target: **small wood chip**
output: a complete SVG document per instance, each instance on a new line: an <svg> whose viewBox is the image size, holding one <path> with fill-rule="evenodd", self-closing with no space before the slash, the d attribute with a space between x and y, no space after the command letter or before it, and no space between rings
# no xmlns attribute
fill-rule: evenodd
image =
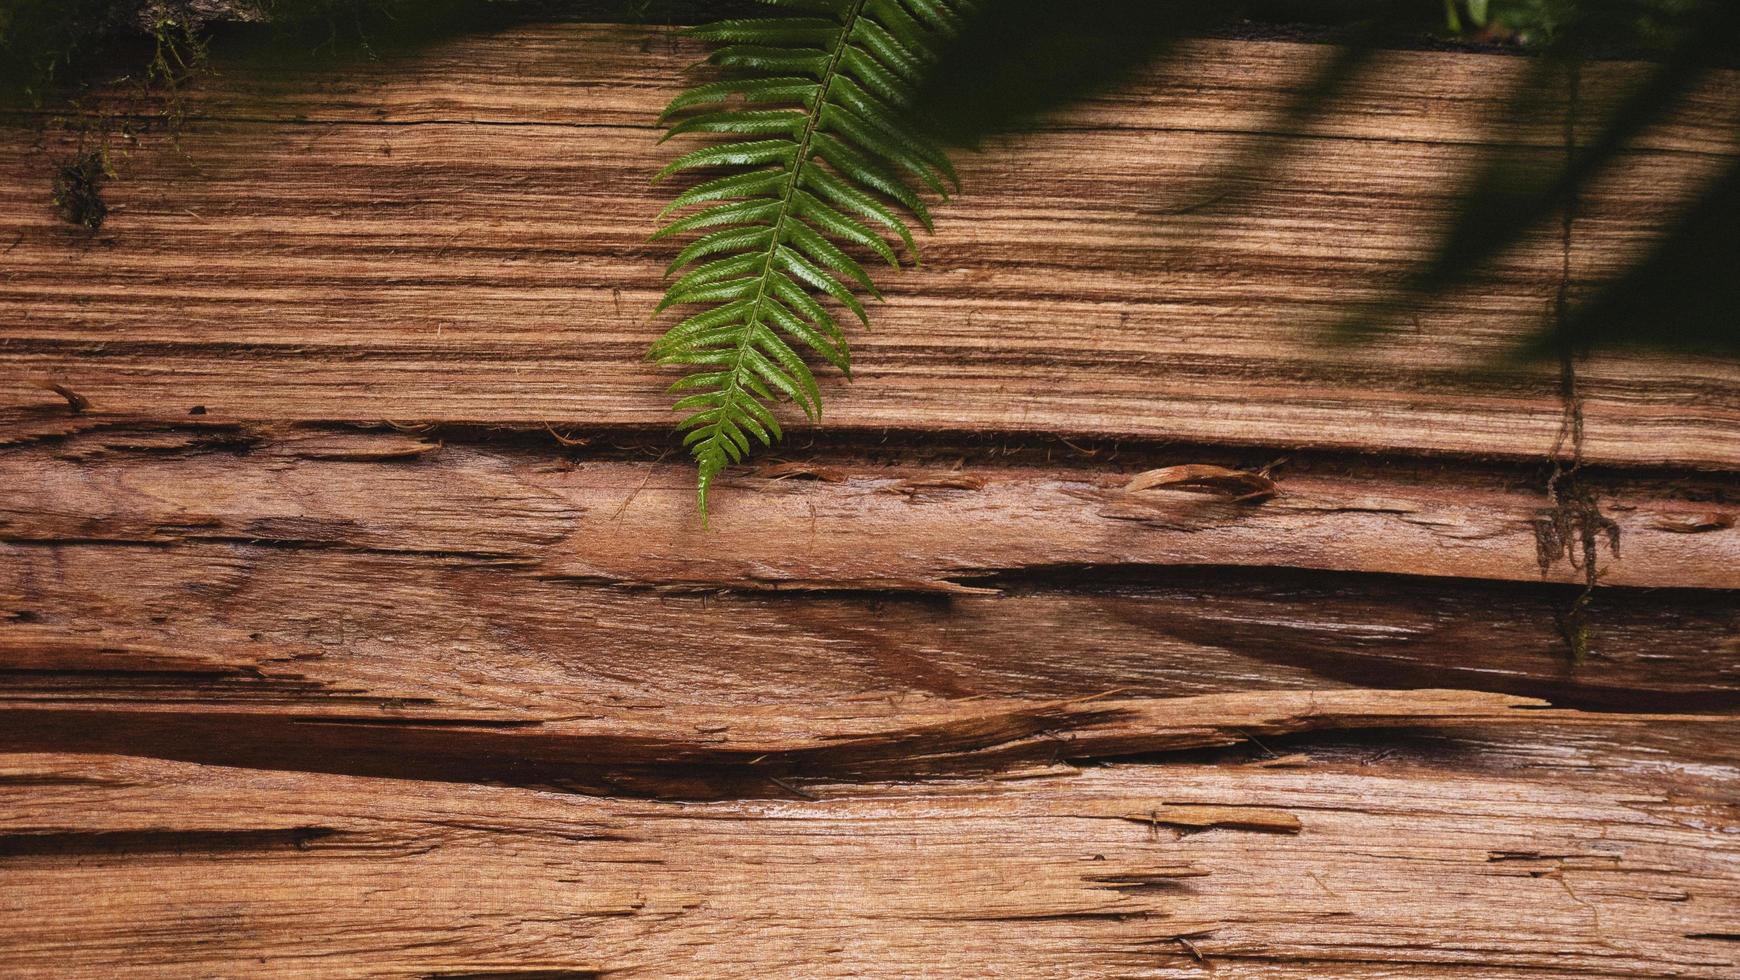
<svg viewBox="0 0 1740 980"><path fill-rule="evenodd" d="M1735 514L1710 510L1709 512L1662 515L1654 519L1653 526L1660 530L1676 533L1689 534L1728 529L1736 526Z"/></svg>
<svg viewBox="0 0 1740 980"><path fill-rule="evenodd" d="M885 492L912 495L928 490L955 490L976 491L984 488L987 482L983 477L959 472L948 472L908 479L884 488Z"/></svg>
<svg viewBox="0 0 1740 980"><path fill-rule="evenodd" d="M1169 805L1142 812L1122 814L1119 819L1154 826L1165 826L1195 830L1222 828L1261 832L1298 834L1302 827L1300 820L1294 814L1281 810L1255 807L1200 805Z"/></svg>
<svg viewBox="0 0 1740 980"><path fill-rule="evenodd" d="M34 382L35 386L41 389L54 392L64 398L72 414L81 414L91 407L91 403L87 398L63 384L56 382L39 380Z"/></svg>
<svg viewBox="0 0 1740 980"><path fill-rule="evenodd" d="M1125 491L1132 493L1161 488L1220 494L1242 502L1267 500L1277 495L1280 491L1275 481L1259 473L1237 470L1210 464L1184 464L1149 470L1138 474L1125 485Z"/></svg>
<svg viewBox="0 0 1740 980"><path fill-rule="evenodd" d="M837 467L815 465L797 461L790 461L764 466L755 470L755 476L771 480L797 480L801 479L814 480L826 483L842 483L848 478L845 469Z"/></svg>

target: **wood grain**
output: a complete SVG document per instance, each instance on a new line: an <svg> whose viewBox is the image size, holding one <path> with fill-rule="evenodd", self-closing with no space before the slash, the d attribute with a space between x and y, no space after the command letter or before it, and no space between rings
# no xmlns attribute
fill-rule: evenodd
<svg viewBox="0 0 1740 980"><path fill-rule="evenodd" d="M45 197L54 162L84 136L16 130L0 147L0 238L7 247L0 297L8 374L64 381L110 412L172 416L197 405L228 418L665 426L664 373L642 361L664 248L644 244L665 191L644 180L666 155L647 124L695 50L647 29L563 24L452 42L404 61L272 74L240 64L191 97L176 145L149 136L116 152L126 178L112 185L110 221L95 238L56 223ZM1379 59L1350 101L1306 131L1286 126L1285 98L1327 51L1311 45L1202 41L1171 65L1048 129L963 157L968 194L948 206L924 270L892 276L875 332L858 337L857 384L829 381L829 429L1091 434L1230 443L1539 457L1551 449L1561 419L1553 368L1501 366L1493 359L1551 305L1564 261L1556 228L1545 228L1482 275L1477 289L1446 297L1373 347L1350 353L1324 347L1321 329L1401 280L1424 256L1466 172L1503 142L1522 168L1555 162L1554 124L1508 132L1499 109L1526 62L1510 57L1410 52ZM1585 366L1588 459L1726 468L1740 461L1740 396L1732 367L1630 355ZM1734 158L1737 81L1724 73L1633 151L1610 189L1581 204L1571 263L1580 286L1647 241L1702 179ZM1264 179L1222 202L1224 176L1252 158L1275 161ZM1627 69L1594 71L1584 112L1596 115ZM9 388L9 404L30 404L38 395Z"/></svg>
<svg viewBox="0 0 1740 980"><path fill-rule="evenodd" d="M1368 64L1328 113L1296 119L1287 99L1331 54L1309 44L1201 40L1117 90L964 161L968 190L857 345L855 383L828 382L828 421L722 480L704 530L645 348L664 250L643 243L663 194L643 181L664 155L647 124L696 52L665 31L566 23L453 40L371 64L230 64L189 94L174 145L118 93L96 97L82 121L10 116L0 134L0 975L590 978L598 976L1707 977L1740 973L1740 601L1740 375L1731 364L1627 354L1579 363L1587 463L1550 498L1547 465L1564 416L1556 367L1494 361L1563 286L1586 290L1647 244L1700 182L1740 153L1740 72L1719 73L1638 143L1580 207L1570 250L1546 228L1376 345L1350 353L1323 346L1321 328L1419 267L1467 169L1500 156L1530 170L1563 154L1558 79L1518 57L1389 51ZM46 202L55 161L107 131L119 174L97 235L58 224ZM1636 66L1592 64L1578 91L1587 124L1619 99ZM1179 465L1246 475L1189 487L1151 474ZM1528 85L1548 109L1506 122L1506 96ZM1592 551L1559 547L1589 527Z"/></svg>
<svg viewBox="0 0 1740 980"><path fill-rule="evenodd" d="M753 468L727 481L714 526L703 529L694 513L692 473L687 465L557 446L555 438L518 447L379 431L278 429L210 423L118 427L86 414L84 434L24 445L0 457L0 532L11 541L91 540L147 543L227 541L409 553L461 554L522 563L536 576L622 585L966 593L998 575L1064 567L1259 567L1333 570L1502 581L1579 583L1585 575L1562 558L1543 562L1544 476L1524 471L1342 464L1300 458L1274 471L1275 497L1258 501L1180 488L1127 489L1148 462L1193 463L1183 452L1135 453L1098 463L1079 456L1068 465L930 463L817 457ZM1614 525L1597 555L1603 583L1617 586L1740 589L1740 506L1729 480L1682 478L1597 482Z"/></svg>
<svg viewBox="0 0 1740 980"><path fill-rule="evenodd" d="M154 975L164 970L280 976L792 976L925 975L1318 977L1730 976L1739 964L1731 934L1738 865L1733 806L1640 792L1634 776L1611 772L1581 785L1532 773L1369 765L1330 755L1289 766L1129 765L1013 781L929 788L871 786L826 799L679 806L453 784L262 772L108 756L35 754L0 756L0 858L9 896L1 912L14 969L63 972L69 954L110 975ZM1204 830L1167 824L1174 805L1196 819L1217 807L1233 825ZM1236 825L1238 813L1295 818L1297 832Z"/></svg>
<svg viewBox="0 0 1740 980"><path fill-rule="evenodd" d="M971 725L1109 694L1145 698L1297 692L1328 698L1364 688L1444 687L1548 699L1562 707L1728 711L1740 704L1733 508L1718 483L1615 475L1601 491L1623 546L1598 554L1602 584L1586 624L1595 656L1570 663L1563 617L1584 578L1561 559L1541 567L1539 490L1512 487L1515 474L1299 459L1259 503L1164 488L1125 490L1149 457L1039 467L991 458L953 465L872 463L860 453L773 466L741 481L710 531L693 526L687 470L608 450L466 436L225 424L121 425L79 415L84 430L0 450L1 673L19 747L137 748L200 761L444 777L481 771L457 760L503 756L490 778L543 780L559 764L659 794L708 783L669 773L694 757L652 758L651 745L761 723L804 739L909 729L966 711ZM706 764L775 753L764 735ZM607 730L639 747L610 754L595 739Z"/></svg>

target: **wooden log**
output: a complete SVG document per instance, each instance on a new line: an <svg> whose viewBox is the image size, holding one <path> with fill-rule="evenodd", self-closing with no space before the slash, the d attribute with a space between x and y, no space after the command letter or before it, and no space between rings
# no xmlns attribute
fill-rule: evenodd
<svg viewBox="0 0 1740 980"><path fill-rule="evenodd" d="M0 533L8 560L0 576L0 693L15 749L130 750L211 763L575 785L669 795L741 792L748 758L798 778L1024 765L1058 750L1039 728L1084 747L1103 735L1096 696L1145 699L1259 693L1264 702L1357 696L1360 688L1450 687L1551 700L1564 707L1691 711L1740 705L1732 529L1696 482L1619 478L1607 490L1625 547L1600 559L1604 585L1584 624L1596 656L1572 664L1563 617L1582 579L1538 560L1536 491L1509 491L1505 474L1369 465L1274 477L1275 497L1246 503L1077 467L873 465L853 456L777 468L737 489L748 510L724 510L708 533L690 525L687 471L608 457L551 462L547 446L335 429L251 429L231 424L93 428L0 451ZM962 753L900 748L851 765L816 751L818 741L955 725L999 735ZM1138 726L1130 752L1176 747L1166 726ZM1429 724L1430 714L1407 703L1381 714L1385 725ZM1529 721L1501 701L1475 721ZM1217 744L1223 730L1205 721L1194 743ZM1695 585L1666 593L1618 586ZM1329 725L1358 726L1345 709Z"/></svg>
<svg viewBox="0 0 1740 980"><path fill-rule="evenodd" d="M1740 378L1732 366L1627 354L1577 366L1587 425L1578 501L1549 499L1546 465L1564 418L1556 366L1491 366L1560 288L1587 289L1650 239L1697 184L1736 156L1740 73L1717 74L1581 203L1570 250L1547 228L1356 359L1319 347L1320 328L1417 269L1466 169L1501 153L1526 170L1560 159L1562 117L1494 125L1509 89L1553 83L1522 59L1437 52L1384 53L1331 112L1301 122L1286 99L1328 54L1312 45L1201 40L1138 80L965 162L970 189L859 345L857 384L830 386L828 424L725 480L704 531L645 349L661 251L642 242L658 207L650 120L695 50L662 31L561 23L455 40L404 58L338 68L234 66L189 94L178 153L145 134L95 235L55 223L44 199L53 162L76 145L71 130L15 116L0 148L0 429L0 973L494 977L959 975L1731 977L1740 967L1732 910L1740 904L1738 545ZM1598 63L1580 82L1585 121L1607 112L1637 69Z"/></svg>
<svg viewBox="0 0 1740 980"><path fill-rule="evenodd" d="M9 375L66 382L108 412L171 417L197 406L225 418L666 426L663 371L642 362L664 249L644 244L664 192L644 180L664 156L648 124L696 51L657 31L565 24L455 41L412 60L259 80L243 65L191 98L176 146L129 153L97 236L57 223L45 200L54 162L77 138L58 132L0 140L0 238L8 252L0 299L10 338L0 357ZM1527 168L1556 162L1558 119L1510 133L1496 126L1506 87L1525 77L1521 58L1414 52L1380 58L1350 103L1306 131L1286 128L1285 98L1326 52L1312 45L1203 41L1153 75L1050 128L963 158L969 193L949 208L924 270L894 276L875 332L858 338L857 385L829 381L830 428L1126 436L1242 444L1538 457L1551 450L1562 416L1554 367L1500 367L1494 359L1551 306L1565 263L1557 228L1546 228L1481 275L1478 289L1447 296L1378 345L1351 357L1323 348L1320 330L1403 279L1424 257L1466 171L1501 143ZM1627 355L1584 366L1587 459L1729 468L1740 462L1740 388L1731 367ZM1723 73L1638 147L1606 188L1580 204L1571 265L1579 289L1642 245L1701 181L1734 158L1736 73ZM1229 167L1258 156L1283 162L1226 208L1207 207ZM1622 65L1593 72L1584 112L1595 118L1628 74ZM37 394L13 388L7 405L30 404Z"/></svg>
<svg viewBox="0 0 1740 980"><path fill-rule="evenodd" d="M1344 686L1458 687L1546 698L1568 706L1703 710L1740 703L1732 594L1685 594L1599 589L1588 614L1594 653L1585 664L1572 663L1558 620L1576 592L1449 582L1394 582L1362 576L1233 573L1187 568L1170 574L1089 570L1005 582L1000 594L935 596L874 593L651 593L531 576L509 564L453 556L383 555L244 544L128 547L99 543L6 546L0 576L0 634L14 698L90 689L106 704L124 692L191 703L249 702L301 692L287 710L307 713L340 694L364 704L433 703L466 713L513 708L558 714L575 701L678 698L691 689L716 702L758 699L802 703L876 693L891 697L1079 697L1119 689L1149 696Z"/></svg>
<svg viewBox="0 0 1740 980"><path fill-rule="evenodd" d="M1385 590L1357 580L1330 585L1283 580L1031 592L904 602L877 595L807 597L655 596L538 580L457 557L343 555L245 546L127 549L89 545L13 548L0 593L10 617L0 629L0 742L14 747L141 751L199 761L376 774L615 785L657 795L718 794L742 785L746 760L775 753L755 726L783 725L793 738L840 738L853 731L906 729L936 716L988 720L1014 715L1069 736L1062 701L1261 693L1262 703L1293 704L1300 695L1331 700L1352 689L1443 685L1549 698L1559 705L1667 711L1732 710L1740 700L1731 599L1689 606L1656 596L1601 600L1590 615L1597 659L1572 665L1550 601L1439 587ZM773 761L798 777L839 770L800 752ZM711 755L656 756L651 746L699 738ZM1539 724L1560 716L1503 710L1477 719ZM1388 725L1427 724L1403 706L1388 714ZM684 776L682 762L703 762L730 770ZM1048 756L1058 745L1042 741L1017 751ZM1169 745L1157 731L1146 747Z"/></svg>
<svg viewBox="0 0 1740 980"><path fill-rule="evenodd" d="M1198 461L1199 456L1141 451L1099 464L1078 456L1070 466L866 462L862 456L769 464L730 479L710 530L694 514L692 470L686 465L561 449L553 439L527 448L375 432L252 429L229 424L117 427L87 414L95 431L20 447L0 457L0 531L11 541L92 540L147 543L229 541L406 553L445 553L519 562L539 576L624 585L717 588L971 592L975 580L1061 567L1260 567L1335 570L1521 582L1582 583L1584 569L1553 552L1544 473L1297 458L1261 480L1274 491L1255 500L1238 490L1138 483L1139 473ZM1666 588L1740 589L1740 507L1728 479L1683 477L1592 481L1608 515L1596 557L1604 584Z"/></svg>
<svg viewBox="0 0 1740 980"><path fill-rule="evenodd" d="M1628 771L1578 783L1527 772L1322 759L1265 765L1133 765L962 786L862 786L828 799L671 805L454 784L236 770L112 756L31 754L0 756L0 870L8 884L0 912L10 968L61 975L154 976L164 971L267 976L715 976L1016 973L1026 976L1386 977L1417 973L1470 977L1554 975L1728 977L1740 966L1732 931L1740 868L1732 805L1665 796Z"/></svg>

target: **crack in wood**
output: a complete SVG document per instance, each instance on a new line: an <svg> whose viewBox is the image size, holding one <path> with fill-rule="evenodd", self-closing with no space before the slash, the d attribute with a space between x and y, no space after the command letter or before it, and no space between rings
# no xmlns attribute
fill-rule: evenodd
<svg viewBox="0 0 1740 980"><path fill-rule="evenodd" d="M99 855L121 857L160 854L172 855L289 849L299 851L309 850L316 842L327 841L340 836L336 829L318 826L300 826L281 829L232 830L206 830L192 829L0 834L0 861L28 857L73 857Z"/></svg>

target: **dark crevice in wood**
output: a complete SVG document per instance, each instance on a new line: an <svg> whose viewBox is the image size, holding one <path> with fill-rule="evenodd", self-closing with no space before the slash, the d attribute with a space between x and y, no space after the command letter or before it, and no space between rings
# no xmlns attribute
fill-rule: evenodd
<svg viewBox="0 0 1740 980"><path fill-rule="evenodd" d="M694 721L590 714L578 729L557 720L507 727L435 717L430 725L414 714L359 725L271 713L227 713L220 710L99 710L45 705L0 713L0 750L130 754L224 766L555 788L594 795L670 798L808 798L802 780L954 779L1027 767L1123 759L1159 759L1249 741L1260 746L1292 733L1345 730L1419 731L1496 729L1554 723L1609 724L1602 716L1543 711L1538 703L1464 691L1270 692L1182 699L956 702L911 717L871 715L861 722L848 722L849 707L841 704L808 719L786 709L741 709L737 728L709 728ZM770 732L757 735L758 717L778 719Z"/></svg>
<svg viewBox="0 0 1740 980"><path fill-rule="evenodd" d="M508 552L430 549L373 548L339 541L318 539L274 537L264 530L258 536L178 534L165 529L159 538L58 537L50 539L0 535L0 544L16 547L45 548L79 545L91 545L119 549L163 550L190 544L236 545L256 549L290 552L324 551L361 554L398 555L423 558L439 562L454 561L499 568L527 568L531 563Z"/></svg>
<svg viewBox="0 0 1740 980"><path fill-rule="evenodd" d="M1549 613L1579 587L1282 569L1143 566L1050 566L1002 576L999 594L958 597L878 591L673 593L528 579L515 569L392 554L152 546L124 553L130 568L162 583L93 603L84 588L102 568L92 550L38 544L30 564L71 579L31 594L26 576L15 599L26 613L0 628L0 648L11 671L0 692L12 698L175 700L275 701L316 711L342 704L411 707L475 718L475 703L580 703L623 695L617 684L654 684L660 672L779 672L791 663L849 664L887 688L948 696L1072 696L1122 688L1147 696L1248 688L1257 676L1379 688L1452 687L1544 698L1566 707L1605 710L1706 711L1740 708L1740 672L1730 640L1740 628L1740 606L1719 590L1604 588L1590 608L1601 639L1583 665L1565 659ZM706 647L720 620L756 622L783 638L777 658L737 641ZM181 592L174 583L203 584L213 574L239 575L227 589ZM475 672L479 700L466 698L449 682L456 671ZM781 692L792 679L764 684L767 699L812 696ZM330 579L369 584L354 594L324 589ZM559 685L536 697L510 693L520 684ZM235 607L230 596L236 587L258 605ZM521 651L531 652L547 669L521 663ZM173 621L154 612L173 602Z"/></svg>
<svg viewBox="0 0 1740 980"><path fill-rule="evenodd" d="M339 832L332 828L317 826L301 826L283 829L233 830L154 830L23 834L0 834L0 860L19 857L118 856L271 850L286 848L305 851L315 842L335 837Z"/></svg>
<svg viewBox="0 0 1740 980"><path fill-rule="evenodd" d="M1536 486L1551 470L1538 458L1502 453L1479 455L1424 451L1369 453L1270 442L1233 445L1126 435L1048 433L1044 431L830 426L815 430L793 423L784 442L728 476L742 479L785 464L793 474L782 479L818 479L835 470L842 476L872 473L879 467L945 465L968 469L1041 466L1105 473L1132 473L1185 461L1250 469L1277 463L1276 478L1284 481L1289 474L1339 475L1401 483L1437 483L1451 477L1490 486ZM13 441L8 442L4 416L0 414L0 453L29 451L31 446L76 448L95 442L91 451L113 458L211 453L411 462L444 445L476 448L513 460L648 462L673 459L682 442L668 427L655 425L591 425L555 419L534 425L478 424L459 421L305 420L274 424L219 420L191 422L185 417L105 417L100 413L68 421L33 436L15 412ZM1655 465L1615 465L1581 462L1576 478L1592 486L1671 491L1689 501L1740 502L1740 491L1725 473ZM425 450L340 457L343 439L375 440L387 434L428 444ZM277 448L285 438L330 437L336 445L325 455L299 453L294 444ZM128 445L128 435L185 436L187 443L166 446Z"/></svg>
<svg viewBox="0 0 1740 980"><path fill-rule="evenodd" d="M443 972L422 974L420 980L604 980L608 975L608 971L589 969L508 969L498 970Z"/></svg>
<svg viewBox="0 0 1740 980"><path fill-rule="evenodd" d="M1050 594L1142 596L1157 591L1189 590L1207 593L1265 596L1278 600L1339 596L1369 596L1375 607L1384 601L1466 596L1479 602L1557 601L1580 592L1581 585L1555 582L1504 582L1462 577L1428 577L1396 574L1270 566L1155 564L1054 564L1028 566L962 577L962 582L993 587L1006 595L1043 595ZM1690 607L1718 611L1732 608L1732 598L1726 590L1683 588L1605 586L1602 591L1618 608L1633 609Z"/></svg>

